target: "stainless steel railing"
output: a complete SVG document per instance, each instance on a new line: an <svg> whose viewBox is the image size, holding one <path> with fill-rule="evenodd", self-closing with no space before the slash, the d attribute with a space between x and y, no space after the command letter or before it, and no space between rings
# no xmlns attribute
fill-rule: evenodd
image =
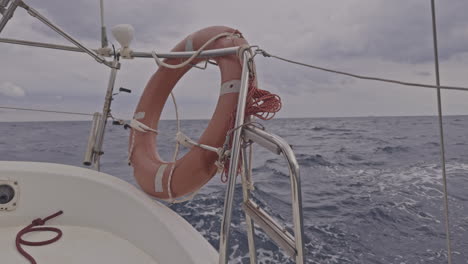
<svg viewBox="0 0 468 264"><path fill-rule="evenodd" d="M301 191L300 176L299 166L292 150L289 144L284 139L253 126L244 126L241 130L240 144L239 148L242 153L243 166L241 172L243 195L243 202L242 207L245 213L246 218L250 260L251 264L256 263L256 253L254 239L254 224L261 228L277 245L286 251L289 255L295 259L296 263L304 263L303 223ZM253 142L277 155L282 155L285 159L287 163L290 177L292 201L293 231L293 235L283 226L275 220L264 210L251 199L250 187L251 171L251 162L247 148L251 147ZM223 228L221 230L221 237L225 239L220 245L220 263L227 263L227 254L229 231L230 224L227 224L230 219L226 218L227 212L225 211L223 217ZM228 192L225 202L225 210L232 210L232 200L233 196ZM229 181L228 190L234 187ZM235 185L235 175L231 178Z"/></svg>
<svg viewBox="0 0 468 264"><path fill-rule="evenodd" d="M279 245L291 256L295 258L296 263L304 263L303 223L302 204L301 188L299 164L291 147L285 140L278 136L269 133L256 127L250 126L243 129L243 141L248 142L255 143L269 150L274 154L281 155L286 159L289 171L291 187L293 224L294 228L294 236L289 233L286 229L279 224L251 200L245 201L243 206L246 213L251 216L260 227ZM251 171L247 170L247 176L244 178L251 178Z"/></svg>
<svg viewBox="0 0 468 264"><path fill-rule="evenodd" d="M296 263L303 264L305 260L304 255L302 202L299 165L289 144L283 139L253 126L245 126L245 115L244 115L249 76L249 64L252 57L249 52L244 52L243 57L243 66L240 91L237 108L235 127L233 138L228 176L228 182L225 199L223 215L220 234L219 255L219 263L222 264L228 263L228 256L229 234L230 229L234 194L240 156L242 152L243 166L241 170L242 177L243 199L243 207L246 217L248 241L249 245L250 263L252 264L256 263L256 254L254 240L254 223L263 229L277 245L284 249L290 256L294 257ZM261 208L250 198L251 194L248 182L251 177L251 160L247 159L248 156L246 148L249 143L256 143L275 154L284 156L288 165L291 185L292 203L292 210L294 230L294 235L290 234L282 225L278 223Z"/></svg>

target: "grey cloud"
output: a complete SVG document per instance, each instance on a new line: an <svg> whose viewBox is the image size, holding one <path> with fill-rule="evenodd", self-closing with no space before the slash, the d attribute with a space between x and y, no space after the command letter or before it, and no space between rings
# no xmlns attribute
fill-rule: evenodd
<svg viewBox="0 0 468 264"><path fill-rule="evenodd" d="M0 95L8 97L22 97L26 95L26 94L25 90L21 87L13 83L9 82L2 82L4 83L0 83Z"/></svg>
<svg viewBox="0 0 468 264"><path fill-rule="evenodd" d="M432 45L429 2L417 0L397 1L380 0L316 1L305 0L292 2L282 1L241 1L229 2L216 0L198 1L141 1L106 0L106 23L109 30L114 24L128 23L136 27L134 48L140 50L168 50L187 34L210 25L225 25L238 28L252 44L258 44L270 53L313 64L352 72L413 81L433 82ZM409 114L432 114L433 94L422 100L418 90L403 89L390 85L361 81L307 69L271 59L257 57L260 86L280 95L284 100L284 107L279 116L299 116L362 115L370 112L376 115L400 114L403 108ZM11 82L26 89L26 96L15 98L0 97L0 103L78 111L100 111L110 70L85 55L0 44L0 82ZM468 80L463 69L468 61L467 2L463 0L437 1L440 48L444 79L458 85L466 84ZM43 0L28 2L67 31L92 47L99 45L99 2L94 0L72 1ZM183 118L199 118L211 116L219 91L219 71L211 66L207 71L191 71L178 85L175 91L181 106ZM146 83L156 67L152 60L124 60L115 85L133 89L132 95L119 95L113 103L113 113L122 117L131 116ZM66 43L62 38L19 10L0 37L26 38L31 40ZM447 93L447 113L463 113L464 95ZM173 115L169 101L167 118Z"/></svg>
<svg viewBox="0 0 468 264"><path fill-rule="evenodd" d="M374 57L402 63L422 63L433 61L433 49L432 28L429 1L418 1L412 0L403 2L397 1L377 1L372 5L367 5L369 1L363 1L363 5L358 5L359 10L350 10L351 14L356 15L357 19L350 24L343 24L337 33L326 39L320 44L320 48L316 50L318 56L323 59L341 59L361 57ZM468 17L465 16L468 9L468 2L463 0L441 1L437 6L438 33L439 43L439 55L442 60L447 60L451 57L461 53L468 52ZM337 30L337 28L330 28L330 30ZM345 37L352 35L349 39Z"/></svg>
<svg viewBox="0 0 468 264"><path fill-rule="evenodd" d="M177 29L190 18L186 12L171 1L162 1L140 0L133 1L115 0L113 1L104 1L105 9L105 21L110 41L111 37L110 29L117 24L132 24L135 29L135 34L138 41L158 44L159 38L172 38L181 34ZM72 1L44 0L31 3L32 6L45 10L47 15L56 23L68 32L77 38L99 40L100 38L100 16L99 1L92 0ZM38 23L32 26L46 34L56 34Z"/></svg>
<svg viewBox="0 0 468 264"><path fill-rule="evenodd" d="M99 1L91 1L87 0L81 1L67 1L46 0L42 1L29 2L28 4L35 9L36 9L50 20L70 34L78 38L95 39L100 36L99 25ZM40 22L38 20L37 23L31 24L33 29L50 36L55 36L58 34L45 26Z"/></svg>

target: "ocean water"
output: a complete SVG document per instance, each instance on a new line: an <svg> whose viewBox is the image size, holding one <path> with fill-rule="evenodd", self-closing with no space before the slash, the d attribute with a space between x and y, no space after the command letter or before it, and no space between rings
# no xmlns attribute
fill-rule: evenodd
<svg viewBox="0 0 468 264"><path fill-rule="evenodd" d="M446 263L443 200L437 119L433 117L365 117L359 118L283 119L264 122L267 130L286 139L293 147L301 167L301 172L307 263L393 263L398 264L435 263ZM81 166L91 122L27 122L23 123L0 123L0 160L14 160L52 162ZM453 237L454 263L468 263L468 116L453 116L445 118L448 184L452 233ZM254 196L275 218L291 227L291 210L289 181L284 159L255 147L253 177L255 189ZM225 187L217 174L191 202L169 206L189 222L217 249ZM101 170L135 184L131 169L127 164L128 131L119 126L109 125L107 131ZM244 216L239 206L235 206L232 227L230 256L233 263L248 263L248 251ZM293 263L264 233L256 229L256 243L259 263ZM159 151L164 158L170 159L173 149L175 121L162 121ZM195 139L201 134L208 122L203 120L182 120L183 131ZM241 204L241 188L237 185L235 205Z"/></svg>

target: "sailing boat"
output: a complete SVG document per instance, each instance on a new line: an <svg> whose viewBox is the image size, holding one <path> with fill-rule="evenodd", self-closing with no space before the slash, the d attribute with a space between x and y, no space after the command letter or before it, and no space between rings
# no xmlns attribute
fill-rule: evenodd
<svg viewBox="0 0 468 264"><path fill-rule="evenodd" d="M454 87L411 83L345 73L280 58L245 43L221 48L203 47L211 38L206 39L200 43L189 37L181 42L183 47L167 53L133 51L130 46L133 33L131 25L122 25L114 29L114 35L121 45L120 49L114 52L107 45L105 30L103 25L102 46L96 49L89 49L21 0L1 0L0 5L0 33L12 17L16 8L23 8L76 46L67 46L21 40L1 39L0 42L86 53L111 71L102 113L95 113L85 156L84 163L96 170L91 170L63 165L25 162L0 162L0 238L2 249L7 249L4 259L8 262L21 263L28 260L48 263L99 262L126 263L130 261L147 263L228 263L228 244L236 174L240 175L243 191L242 209L246 213L250 263L256 263L254 236L254 223L263 230L298 263L304 263L306 258L304 252L299 167L293 152L288 144L281 138L264 130L250 118L248 110L255 79L254 57L259 54L312 68L363 79L391 82L399 84L437 89L439 93L439 114L441 122L440 101L440 89L467 90L463 87ZM137 178L143 190L137 189L113 177L99 172L104 134L111 107L115 78L125 59L138 58L154 58L161 69L174 74L177 70L199 67L198 63L212 63L222 67L222 58L230 56L237 61L236 79L227 79L221 85L221 93L234 89L237 99L228 101L236 105L232 120L222 119L226 127L217 125L213 128L222 128L221 138L216 132L216 142L195 141L178 132L178 144L199 152L208 153L201 164L207 171L185 186L171 184L171 174L175 184L188 170L176 170L176 158L171 162L163 162L155 158L146 162L144 151L144 146L148 145L154 151L151 139L159 132L148 114L154 114L157 110L143 104L141 109L137 109L132 121L114 120L130 129L129 160L139 171ZM251 178L249 148L253 143L273 153L284 156L289 167L293 205L293 228L287 229L273 219L251 199L249 186ZM147 194L176 203L178 198L188 198L218 170L226 175L228 181L220 239L219 252L213 249L192 227L162 204L148 198ZM223 38L231 41L241 38L241 34L228 30ZM450 235L447 220L448 261L451 262ZM445 187L445 208L448 221L447 192ZM443 154L443 131L441 126L441 146ZM195 153L196 157L201 157L201 153ZM187 164L194 166L193 160ZM44 225L46 229L37 229Z"/></svg>

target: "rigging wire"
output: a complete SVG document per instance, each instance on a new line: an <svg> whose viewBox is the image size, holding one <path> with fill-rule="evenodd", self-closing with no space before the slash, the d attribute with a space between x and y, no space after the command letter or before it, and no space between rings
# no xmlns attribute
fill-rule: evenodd
<svg viewBox="0 0 468 264"><path fill-rule="evenodd" d="M446 164L445 154L444 135L442 113L442 109L441 94L440 85L439 62L438 54L437 35L437 30L435 10L435 4L434 0L431 0L432 23L433 37L434 53L435 69L435 73L437 89L437 99L438 117L440 140L441 156L442 176L444 199L445 227L447 247L447 256L448 264L452 264L452 259L451 238L450 234L449 213L448 194L447 187Z"/></svg>
<svg viewBox="0 0 468 264"><path fill-rule="evenodd" d="M53 110L45 110L41 109L25 108L11 107L5 106L0 106L0 109L17 110L27 111L40 112L56 113L61 114L80 115L89 116L93 116L93 114L80 112L61 111Z"/></svg>
<svg viewBox="0 0 468 264"><path fill-rule="evenodd" d="M382 82L391 83L407 86L412 86L425 88L440 89L454 90L463 91L468 91L468 87L448 86L432 85L428 84L409 82L390 79L368 76L355 74L322 67L304 63L285 58L271 54L259 48L255 50L255 54L260 54L265 57L269 57L273 58L290 63L323 71L351 77L359 79L370 80Z"/></svg>

